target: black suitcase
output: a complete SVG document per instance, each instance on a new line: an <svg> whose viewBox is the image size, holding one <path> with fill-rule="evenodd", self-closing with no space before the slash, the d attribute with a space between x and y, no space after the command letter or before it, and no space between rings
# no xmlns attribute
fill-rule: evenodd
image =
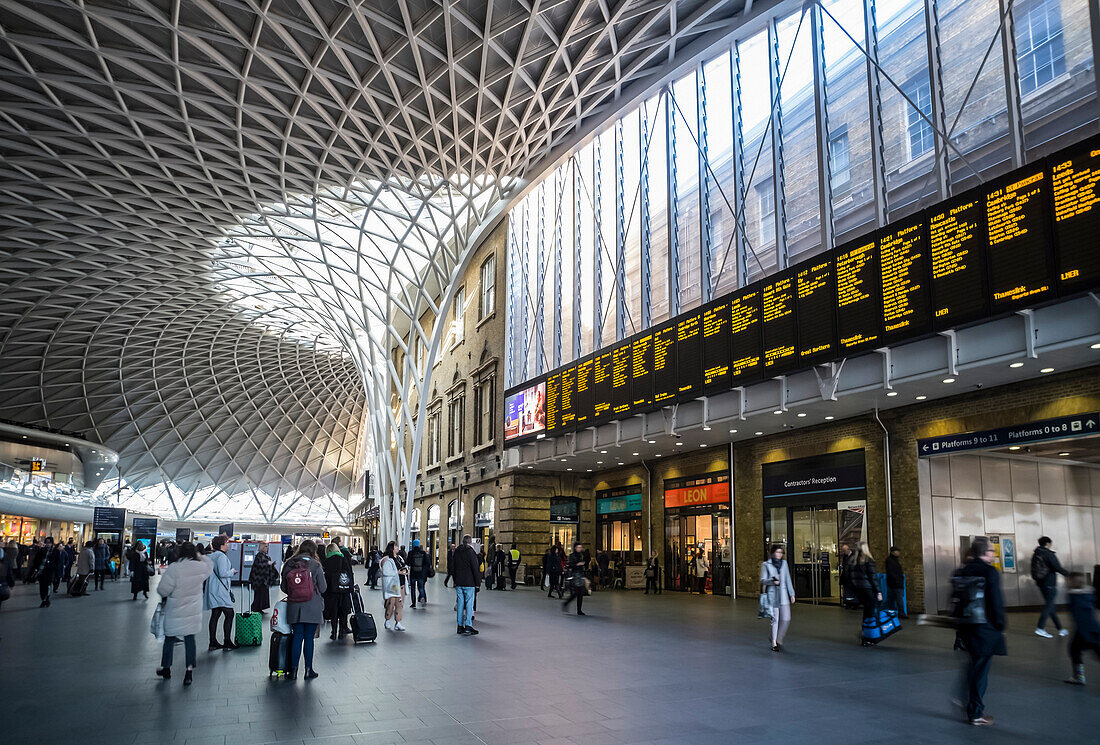
<svg viewBox="0 0 1100 745"><path fill-rule="evenodd" d="M290 655L292 635L272 631L269 655L269 677L275 675L281 676L289 674L290 668Z"/></svg>
<svg viewBox="0 0 1100 745"><path fill-rule="evenodd" d="M73 579L68 588L68 594L71 596L79 596L87 593L88 581L88 576L78 576Z"/></svg>
<svg viewBox="0 0 1100 745"><path fill-rule="evenodd" d="M359 589L356 585L352 592L352 600L353 612L350 620L353 642L357 643L362 641L373 642L377 639L377 629L372 614L365 612Z"/></svg>

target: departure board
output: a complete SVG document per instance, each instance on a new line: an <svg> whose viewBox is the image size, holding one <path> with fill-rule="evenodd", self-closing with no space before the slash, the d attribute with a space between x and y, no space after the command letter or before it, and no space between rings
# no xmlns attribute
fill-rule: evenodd
<svg viewBox="0 0 1100 745"><path fill-rule="evenodd" d="M578 428L587 426L593 417L593 378L594 358L590 356L579 363L576 368L575 391L573 400L575 416L574 422Z"/></svg>
<svg viewBox="0 0 1100 745"><path fill-rule="evenodd" d="M1049 184L1045 171L1034 167L1024 172L1013 174L1002 186L986 193L986 212L988 248L987 259L991 305L995 312L1027 306L1050 296L1053 292L1049 228L1048 190Z"/></svg>
<svg viewBox="0 0 1100 745"><path fill-rule="evenodd" d="M505 439L510 444L543 436L554 435L726 390L880 347L888 347L1056 299L1094 290L1100 285L1100 136L1095 136L1055 155L885 226L865 236L773 274L543 376L505 392Z"/></svg>
<svg viewBox="0 0 1100 745"><path fill-rule="evenodd" d="M796 270L797 292L796 310L798 350L797 356L799 365L806 365L834 357L836 352L834 310L835 306L833 263L827 254L802 263Z"/></svg>
<svg viewBox="0 0 1100 745"><path fill-rule="evenodd" d="M731 344L729 306L728 302L718 302L705 307L702 317L703 387L704 393L727 390L730 385Z"/></svg>
<svg viewBox="0 0 1100 745"><path fill-rule="evenodd" d="M676 342L677 368L677 398L691 399L700 395L702 391L702 374L703 370L701 336L701 312L697 311L677 318L677 338Z"/></svg>
<svg viewBox="0 0 1100 745"><path fill-rule="evenodd" d="M597 422L607 420L612 414L612 353L608 350L595 355L593 362L593 377L592 381L593 397L593 420Z"/></svg>
<svg viewBox="0 0 1100 745"><path fill-rule="evenodd" d="M731 370L731 376L735 385L741 385L759 378L763 369L763 350L760 330L761 304L761 293L756 284L735 294L730 302Z"/></svg>
<svg viewBox="0 0 1100 745"><path fill-rule="evenodd" d="M762 290L761 315L764 366L767 371L776 371L790 367L797 362L797 325L795 316L796 298L796 280L792 271L788 270L777 275L772 282L765 284Z"/></svg>
<svg viewBox="0 0 1100 745"><path fill-rule="evenodd" d="M623 342L612 349L611 378L611 392L612 414L620 417L630 411L631 407L630 378L632 362L632 348L630 342Z"/></svg>
<svg viewBox="0 0 1100 745"><path fill-rule="evenodd" d="M930 312L931 300L928 282L927 239L924 215L885 231L879 237L879 248L882 302L883 343L890 343L899 338L910 337L924 333L930 328Z"/></svg>
<svg viewBox="0 0 1100 745"><path fill-rule="evenodd" d="M1094 138L1069 158L1052 160L1051 172L1052 176L1054 227L1057 250L1057 279L1060 293L1093 288L1100 282L1100 138Z"/></svg>
<svg viewBox="0 0 1100 745"><path fill-rule="evenodd" d="M653 371L654 359L653 332L645 332L634 338L631 344L631 407L634 412L646 410L653 402Z"/></svg>
<svg viewBox="0 0 1100 745"><path fill-rule="evenodd" d="M653 404L662 405L673 402L676 398L678 391L676 334L677 336L677 323L673 321L657 327L653 333Z"/></svg>
<svg viewBox="0 0 1100 745"><path fill-rule="evenodd" d="M988 306L984 275L985 218L983 193L976 190L929 211L930 282L933 326L937 331L969 322L986 314Z"/></svg>
<svg viewBox="0 0 1100 745"><path fill-rule="evenodd" d="M838 341L840 354L846 354L878 343L882 333L881 283L875 240L857 242L838 249L835 254Z"/></svg>

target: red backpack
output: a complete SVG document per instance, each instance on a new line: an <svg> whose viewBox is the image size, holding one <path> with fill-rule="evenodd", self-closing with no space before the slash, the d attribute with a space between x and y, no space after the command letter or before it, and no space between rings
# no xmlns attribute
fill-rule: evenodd
<svg viewBox="0 0 1100 745"><path fill-rule="evenodd" d="M310 602L314 595L314 584L311 569L308 561L298 562L287 574L288 596L288 601L298 603Z"/></svg>

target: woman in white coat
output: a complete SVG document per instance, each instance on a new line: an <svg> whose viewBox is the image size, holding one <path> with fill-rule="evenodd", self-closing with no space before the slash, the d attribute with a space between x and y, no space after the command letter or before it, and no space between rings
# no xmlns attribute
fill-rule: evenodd
<svg viewBox="0 0 1100 745"><path fill-rule="evenodd" d="M180 560L168 565L161 576L156 592L165 599L164 618L164 639L161 666L156 673L166 679L170 678L174 644L182 640L184 644L186 668L184 686L192 683L192 671L196 663L196 646L195 635L201 631L203 620L203 583L211 575L214 565L210 559L197 553L194 543L186 542L180 547Z"/></svg>
<svg viewBox="0 0 1100 745"><path fill-rule="evenodd" d="M766 594L772 617L771 632L772 651L778 652L783 650L782 643L791 619L791 604L795 603L795 594L788 566L784 558L784 547L779 544L772 544L770 558L762 563L760 577L762 593Z"/></svg>
<svg viewBox="0 0 1100 745"><path fill-rule="evenodd" d="M402 623L403 611L403 589L401 585L401 576L405 571L400 564L395 541L391 541L387 546L380 564L385 610L385 629L390 630L406 630Z"/></svg>
<svg viewBox="0 0 1100 745"><path fill-rule="evenodd" d="M212 550L209 557L213 563L213 573L206 585L204 593L204 608L211 612L208 625L209 639L208 651L220 649L229 650L238 648L232 637L232 627L234 620L233 604L235 599L230 588L232 577L236 572L226 554L229 540L225 535L217 535L211 541ZM216 635L219 618L222 620L224 643L218 643Z"/></svg>

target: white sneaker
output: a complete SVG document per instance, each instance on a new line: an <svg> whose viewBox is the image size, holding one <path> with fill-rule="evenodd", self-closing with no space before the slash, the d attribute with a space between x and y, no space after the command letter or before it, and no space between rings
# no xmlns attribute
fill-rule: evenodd
<svg viewBox="0 0 1100 745"><path fill-rule="evenodd" d="M1058 635L1060 637L1065 637L1069 635L1068 629L1062 628L1064 629L1059 630Z"/></svg>
<svg viewBox="0 0 1100 745"><path fill-rule="evenodd" d="M1040 628L1036 628L1035 633L1038 636L1045 638L1052 638L1054 636L1045 630Z"/></svg>
<svg viewBox="0 0 1100 745"><path fill-rule="evenodd" d="M390 619L386 619L384 626L386 630L393 630L393 621Z"/></svg>
<svg viewBox="0 0 1100 745"><path fill-rule="evenodd" d="M406 630L406 628L402 623L398 622L394 625L395 630L404 631Z"/></svg>

